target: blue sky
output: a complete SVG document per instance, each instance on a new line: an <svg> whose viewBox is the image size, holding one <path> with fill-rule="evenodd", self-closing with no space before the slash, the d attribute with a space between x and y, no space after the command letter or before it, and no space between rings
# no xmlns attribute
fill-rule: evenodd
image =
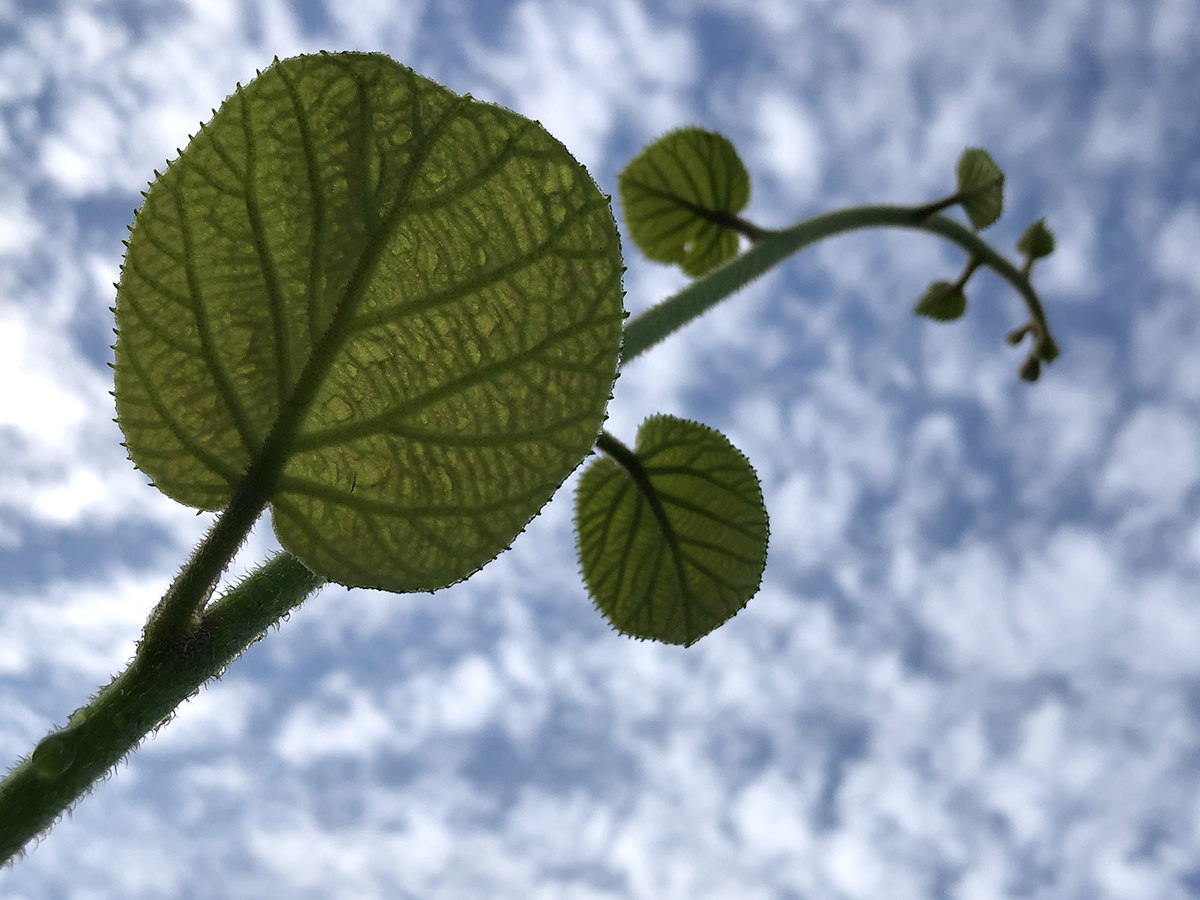
<svg viewBox="0 0 1200 900"><path fill-rule="evenodd" d="M7 2L0 2L0 482L0 756L14 761L125 663L145 616L209 520L158 496L124 458L109 396L110 312L125 230L147 179L234 88L277 55L343 48L382 51L453 88L542 120L609 190L639 147L671 127L696 124L728 134L752 171L751 220L772 227L843 204L928 201L948 193L962 147L986 146L1008 175L1005 216L987 235L1007 249L1030 221L1046 215L1060 250L1034 273L1064 355L1032 386L1016 379L1022 355L1000 339L1024 319L1017 297L986 272L972 279L968 317L949 327L916 320L909 310L929 280L957 275L960 255L922 234L854 234L807 251L621 373L608 428L630 441L643 417L665 411L721 428L758 468L772 521L770 557L762 591L735 620L689 649L630 641L610 631L583 593L574 556L569 484L508 552L465 584L428 596L325 589L196 698L0 880L4 898L746 898L1184 898L1200 896L1200 209L1200 10L1192 0L985 2L846 0L414 2ZM628 308L639 311L683 285L682 274L642 261L626 241ZM261 524L234 568L242 572L272 551L269 529Z"/></svg>

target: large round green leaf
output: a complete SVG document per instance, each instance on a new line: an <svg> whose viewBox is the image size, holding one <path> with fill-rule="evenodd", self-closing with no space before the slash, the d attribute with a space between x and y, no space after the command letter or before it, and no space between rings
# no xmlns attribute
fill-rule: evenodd
<svg viewBox="0 0 1200 900"><path fill-rule="evenodd" d="M766 559L769 525L759 482L749 462L721 433L693 422L659 414L641 424L634 452L604 436L599 445L610 454L593 462L580 479L576 500L576 530L582 573L592 599L614 627L625 634L688 646L735 615L758 590Z"/></svg>
<svg viewBox="0 0 1200 900"><path fill-rule="evenodd" d="M670 132L643 149L619 174L618 185L624 216L632 239L649 259L667 263L679 263L687 274L697 277L738 254L738 233L734 228L737 214L747 205L750 195L749 175L730 141L721 134L692 127Z"/></svg>
<svg viewBox="0 0 1200 900"><path fill-rule="evenodd" d="M623 316L619 241L608 200L565 148L539 125L505 109L457 95L380 54L309 55L277 62L231 96L152 185L132 229L117 296L116 392L118 415L131 457L167 495L200 509L221 509L249 470L273 482L272 516L280 542L312 570L341 583L397 590L435 589L461 579L505 549L594 444L615 375Z"/></svg>

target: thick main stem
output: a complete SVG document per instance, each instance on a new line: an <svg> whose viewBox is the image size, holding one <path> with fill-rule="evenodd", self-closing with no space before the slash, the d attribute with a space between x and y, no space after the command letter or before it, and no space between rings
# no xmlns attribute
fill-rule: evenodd
<svg viewBox="0 0 1200 900"><path fill-rule="evenodd" d="M325 582L288 554L278 555L207 608L188 643L188 653L168 656L147 653L143 645L126 670L101 691L93 701L73 714L67 727L47 736L0 784L0 861L9 861L29 841L52 826L53 822L150 732L169 717L174 709L209 679L220 674L242 652Z"/></svg>

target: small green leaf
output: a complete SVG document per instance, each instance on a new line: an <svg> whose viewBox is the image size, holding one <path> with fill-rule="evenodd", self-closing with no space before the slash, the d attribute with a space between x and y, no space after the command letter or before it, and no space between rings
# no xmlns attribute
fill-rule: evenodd
<svg viewBox="0 0 1200 900"><path fill-rule="evenodd" d="M274 64L234 93L151 187L132 229L117 296L116 395L119 419L131 458L168 496L208 511L223 508L249 472L272 487L271 514L279 541L312 571L344 584L400 591L431 590L463 579L507 547L595 443L615 375L623 319L619 239L609 203L586 172L542 126L500 107L459 96L381 54L341 53L297 57Z"/></svg>
<svg viewBox="0 0 1200 900"><path fill-rule="evenodd" d="M964 314L967 302L963 289L958 285L944 281L933 281L915 306L914 313L937 321L954 321Z"/></svg>
<svg viewBox="0 0 1200 900"><path fill-rule="evenodd" d="M749 175L730 141L722 135L693 127L671 132L644 148L619 175L618 184L624 216L632 239L649 259L670 264L679 263L688 274L696 278L738 254L738 233L730 226L737 214L747 205L750 195Z"/></svg>
<svg viewBox="0 0 1200 900"><path fill-rule="evenodd" d="M961 155L956 165L957 185L960 202L975 230L982 230L997 221L1003 210L1003 173L985 150L978 148L966 148Z"/></svg>
<svg viewBox="0 0 1200 900"><path fill-rule="evenodd" d="M688 646L735 615L758 590L766 558L769 525L757 476L746 458L719 432L690 421L663 415L648 418L639 429L635 453L619 446L619 454L629 456L619 464L604 456L591 464L580 480L576 500L576 530L583 577L593 601L618 631L632 636Z"/></svg>
<svg viewBox="0 0 1200 900"><path fill-rule="evenodd" d="M1016 247L1017 251L1031 259L1045 258L1055 251L1055 240L1052 232L1045 224L1045 218L1036 221L1027 228L1018 241Z"/></svg>

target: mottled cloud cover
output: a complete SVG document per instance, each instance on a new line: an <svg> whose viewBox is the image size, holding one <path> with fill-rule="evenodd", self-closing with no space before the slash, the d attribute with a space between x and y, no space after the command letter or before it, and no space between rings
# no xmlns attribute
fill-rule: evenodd
<svg viewBox="0 0 1200 900"><path fill-rule="evenodd" d="M1006 216L987 235L1003 249L1041 215L1057 233L1059 251L1035 273L1064 354L1032 387L1016 379L1021 356L1001 340L1024 316L1009 288L985 272L971 282L969 316L949 327L916 320L909 311L929 280L955 276L962 256L922 234L857 234L813 248L628 367L618 381L609 428L630 440L643 416L668 411L723 429L758 468L772 521L771 557L761 594L729 624L688 650L622 639L592 610L577 573L566 488L507 553L467 583L437 594L404 596L326 588L196 698L0 880L4 898L685 898L954 898L1184 898L1200 896L1200 90L1200 11L1192 0L1051 3L848 0L327 2L0 2L0 518L0 752L13 761L124 664L145 615L208 521L156 495L124 457L109 395L112 287L139 190L235 86L277 56L337 48L381 50L452 87L542 120L613 193L618 170L647 140L684 123L723 130L753 173L750 219L774 227L841 204L926 201L947 193L963 146L986 146L1007 173ZM684 276L643 261L627 242L627 306L639 311L684 284ZM237 575L272 551L264 523L235 565Z"/></svg>

